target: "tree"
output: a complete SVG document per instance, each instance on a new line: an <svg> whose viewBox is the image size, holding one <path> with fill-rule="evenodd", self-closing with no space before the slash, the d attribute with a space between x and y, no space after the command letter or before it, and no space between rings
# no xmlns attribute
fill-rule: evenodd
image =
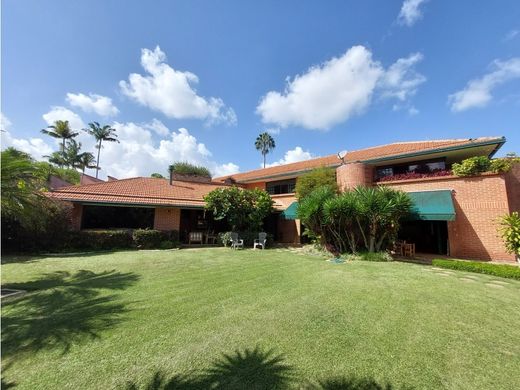
<svg viewBox="0 0 520 390"><path fill-rule="evenodd" d="M256 150L260 151L263 157L263 166L265 169L266 163L266 155L270 152L275 148L275 142L271 135L269 133L265 132L259 135L256 139L255 144Z"/></svg>
<svg viewBox="0 0 520 390"><path fill-rule="evenodd" d="M65 146L66 140L70 140L77 136L80 133L72 131L68 121L58 120L54 122L54 124L49 126L45 129L42 129L41 132L54 138L62 138L61 152L64 153L65 151Z"/></svg>
<svg viewBox="0 0 520 390"><path fill-rule="evenodd" d="M83 152L78 156L78 160L77 167L81 169L83 174L85 173L85 169L89 168L87 169L97 168L96 162L95 158L93 154L89 152Z"/></svg>
<svg viewBox="0 0 520 390"><path fill-rule="evenodd" d="M339 189L336 181L336 177L335 170L331 168L325 167L319 167L301 176L297 179L296 188L296 197L301 200L310 193L317 188L324 187L330 188L334 193L338 193Z"/></svg>
<svg viewBox="0 0 520 390"><path fill-rule="evenodd" d="M306 227L315 237L319 239L322 245L325 245L327 240L326 233L325 222L323 213L324 205L326 202L334 197L337 194L328 187L321 187L317 188L298 202L297 216Z"/></svg>
<svg viewBox="0 0 520 390"><path fill-rule="evenodd" d="M96 179L98 176L99 171L100 153L103 141L110 142L120 142L117 138L116 130L108 125L102 126L97 122L90 122L88 128L84 130L91 135L96 139L97 143L96 147L98 150L96 164Z"/></svg>
<svg viewBox="0 0 520 390"><path fill-rule="evenodd" d="M331 238L335 243L335 247L342 253L350 249L351 253L356 253L357 247L358 226L357 225L356 216L359 211L359 203L355 193L351 191L348 191L335 197L333 197L325 201L323 207L323 219L330 233Z"/></svg>
<svg viewBox="0 0 520 390"><path fill-rule="evenodd" d="M158 173L152 173L150 176L150 177L155 178L159 178L164 179L164 176L162 174Z"/></svg>
<svg viewBox="0 0 520 390"><path fill-rule="evenodd" d="M205 210L211 211L215 220L227 219L233 231L256 231L262 227L263 220L271 213L273 202L269 195L266 191L256 188L252 190L243 189L234 186L225 188L217 188L204 197L205 205Z"/></svg>
<svg viewBox="0 0 520 390"><path fill-rule="evenodd" d="M191 175L202 176L206 177L211 178L211 174L209 170L205 167L200 165L196 165L186 162L176 162L171 164L168 169L170 174L175 173L183 175Z"/></svg>

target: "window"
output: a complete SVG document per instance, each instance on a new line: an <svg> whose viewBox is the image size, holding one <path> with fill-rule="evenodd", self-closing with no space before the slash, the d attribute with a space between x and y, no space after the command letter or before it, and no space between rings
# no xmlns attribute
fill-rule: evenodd
<svg viewBox="0 0 520 390"><path fill-rule="evenodd" d="M290 179L288 180L287 180L271 182L266 183L266 189L268 193L272 195L280 194L284 194L295 193L296 179Z"/></svg>
<svg viewBox="0 0 520 390"><path fill-rule="evenodd" d="M444 160L435 160L431 161L425 160L426 161L421 161L396 165L380 167L376 168L376 179L378 179L389 176L404 174L412 172L417 173L424 173L426 174L432 172L446 169L446 165Z"/></svg>

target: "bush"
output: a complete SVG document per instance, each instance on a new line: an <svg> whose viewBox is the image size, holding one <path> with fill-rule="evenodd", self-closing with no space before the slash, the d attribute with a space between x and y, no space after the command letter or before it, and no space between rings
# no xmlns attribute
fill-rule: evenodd
<svg viewBox="0 0 520 390"><path fill-rule="evenodd" d="M159 249L171 249L179 247L179 246L178 242L175 242L171 240L163 240L159 245Z"/></svg>
<svg viewBox="0 0 520 390"><path fill-rule="evenodd" d="M313 169L313 170L299 177L297 180L295 191L296 193L296 197L300 200L307 196L317 188L327 187L334 193L338 193L339 190L336 179L336 174L335 169L324 167Z"/></svg>
<svg viewBox="0 0 520 390"><path fill-rule="evenodd" d="M259 232L238 232L239 239L244 239L244 247L253 247L253 243L255 239L258 239ZM231 232L224 232L218 234L218 240L223 246L227 247L231 245ZM266 246L268 247L273 245L274 239L273 235L268 233L266 239L267 239Z"/></svg>
<svg viewBox="0 0 520 390"><path fill-rule="evenodd" d="M499 159L495 159L490 162L489 170L492 172L497 173L502 173L509 172L512 168L514 161L514 159L505 158L501 158Z"/></svg>
<svg viewBox="0 0 520 390"><path fill-rule="evenodd" d="M432 265L442 268L487 274L499 277L515 279L520 280L520 267L509 265L504 265L487 263L471 261L434 259Z"/></svg>
<svg viewBox="0 0 520 390"><path fill-rule="evenodd" d="M518 212L513 212L509 215L502 216L501 225L501 234L508 252L514 254L518 257L520 257L520 216Z"/></svg>
<svg viewBox="0 0 520 390"><path fill-rule="evenodd" d="M169 166L169 172L178 174L187 175L191 175L202 176L206 177L211 178L211 174L207 167L194 165L187 162L176 162Z"/></svg>
<svg viewBox="0 0 520 390"><path fill-rule="evenodd" d="M454 175L459 176L467 176L476 175L480 173L488 171L490 167L491 162L489 158L484 156L476 156L464 160L460 163L454 163L452 166L452 171Z"/></svg>
<svg viewBox="0 0 520 390"><path fill-rule="evenodd" d="M347 260L369 261L376 262L386 262L393 261L393 259L389 253L385 252L359 252L361 253L351 254L347 256Z"/></svg>
<svg viewBox="0 0 520 390"><path fill-rule="evenodd" d="M135 229L132 235L135 246L140 249L152 249L159 248L162 242L168 240L167 233L158 230L148 229Z"/></svg>
<svg viewBox="0 0 520 390"><path fill-rule="evenodd" d="M84 230L80 231L72 231L68 233L68 241L65 249L99 250L123 249L128 248L132 248L133 244L132 236L130 230Z"/></svg>

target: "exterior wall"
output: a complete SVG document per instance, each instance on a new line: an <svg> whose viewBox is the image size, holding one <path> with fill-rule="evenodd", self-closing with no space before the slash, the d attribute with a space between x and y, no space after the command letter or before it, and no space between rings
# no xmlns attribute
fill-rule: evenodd
<svg viewBox="0 0 520 390"><path fill-rule="evenodd" d="M336 174L338 185L341 191L353 188L360 185L371 186L373 182L373 167L363 163L358 162L356 163L349 163L339 166L336 171Z"/></svg>
<svg viewBox="0 0 520 390"><path fill-rule="evenodd" d="M81 204L74 203L72 204L71 223L71 229L77 231L81 230L82 223L83 205Z"/></svg>
<svg viewBox="0 0 520 390"><path fill-rule="evenodd" d="M244 187L248 189L252 189L257 188L265 190L266 188L266 182L257 182L253 183L248 183L244 184Z"/></svg>
<svg viewBox="0 0 520 390"><path fill-rule="evenodd" d="M514 211L520 212L520 163L516 163L513 167L511 171L505 175L507 191L510 209L510 213Z"/></svg>
<svg viewBox="0 0 520 390"><path fill-rule="evenodd" d="M154 229L163 231L180 230L180 220L181 208L156 208L155 211L154 225Z"/></svg>
<svg viewBox="0 0 520 390"><path fill-rule="evenodd" d="M486 174L478 176L463 178L450 176L450 177L435 178L380 183L406 192L448 189L453 191L453 197L456 215L455 221L448 221L448 231L450 254L453 257L484 260L505 261L511 262L515 261L514 256L507 253L498 232L500 217L509 212L508 194L506 190L506 175L496 174Z"/></svg>
<svg viewBox="0 0 520 390"><path fill-rule="evenodd" d="M284 243L299 244L300 240L301 227L300 220L286 220L279 217L278 224L278 242Z"/></svg>

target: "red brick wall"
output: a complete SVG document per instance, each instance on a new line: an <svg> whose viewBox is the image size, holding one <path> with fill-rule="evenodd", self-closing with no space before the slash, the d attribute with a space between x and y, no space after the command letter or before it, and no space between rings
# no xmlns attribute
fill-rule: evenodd
<svg viewBox="0 0 520 390"><path fill-rule="evenodd" d="M164 231L179 230L180 226L180 208L156 208L155 211L154 225L154 229Z"/></svg>
<svg viewBox="0 0 520 390"><path fill-rule="evenodd" d="M514 256L507 253L497 230L499 226L499 218L509 212L509 203L505 175L495 174L487 174L479 176L464 178L452 177L436 178L380 183L407 192L426 190L435 190L448 189L453 191L453 197L456 215L455 221L448 222L448 231L450 247L450 255L454 257L471 259L503 261L514 261Z"/></svg>
<svg viewBox="0 0 520 390"><path fill-rule="evenodd" d="M520 163L516 163L513 167L511 171L505 175L506 180L506 184L508 196L509 201L510 211L511 212L515 211L520 212Z"/></svg>
<svg viewBox="0 0 520 390"><path fill-rule="evenodd" d="M337 168L336 173L338 185L341 191L353 188L359 185L364 185L368 186L372 185L373 179L373 168L370 166L363 163L348 163L341 166Z"/></svg>
<svg viewBox="0 0 520 390"><path fill-rule="evenodd" d="M82 219L83 205L76 203L72 204L71 222L71 226L72 230L76 230L77 231L81 230Z"/></svg>

